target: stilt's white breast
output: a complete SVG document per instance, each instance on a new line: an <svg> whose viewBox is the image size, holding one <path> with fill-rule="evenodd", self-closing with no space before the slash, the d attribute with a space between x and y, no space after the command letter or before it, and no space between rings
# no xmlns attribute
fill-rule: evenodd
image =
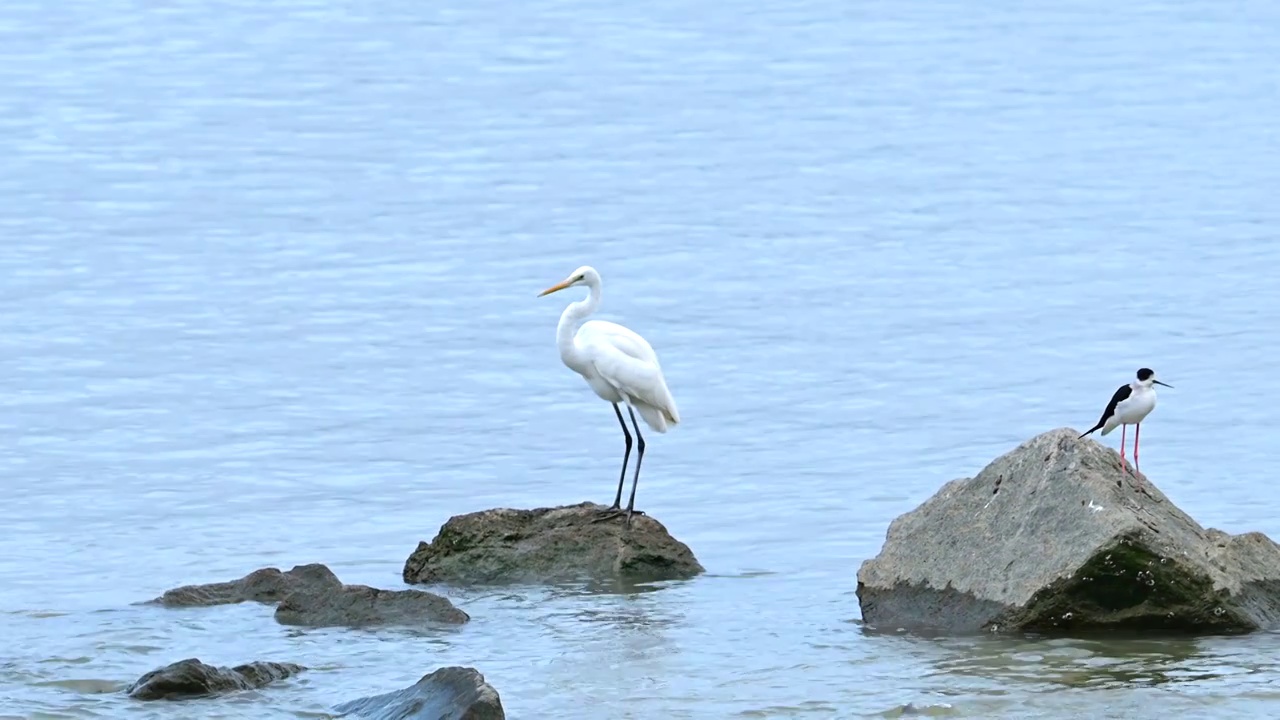
<svg viewBox="0 0 1280 720"><path fill-rule="evenodd" d="M1115 411L1114 420L1115 425L1123 424L1127 425L1140 423L1155 408L1157 399L1155 390L1147 388L1135 392L1128 398L1118 403Z"/></svg>

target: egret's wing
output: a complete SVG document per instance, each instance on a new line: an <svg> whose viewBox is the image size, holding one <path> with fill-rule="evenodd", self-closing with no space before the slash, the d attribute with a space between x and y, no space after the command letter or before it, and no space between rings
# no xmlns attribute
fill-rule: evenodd
<svg viewBox="0 0 1280 720"><path fill-rule="evenodd" d="M646 340L635 332L621 325L605 321L590 321L582 326L577 335L578 341L588 344L603 342L632 358L660 367L656 353Z"/></svg>
<svg viewBox="0 0 1280 720"><path fill-rule="evenodd" d="M674 422L678 422L679 415L652 347L639 335L619 325L593 322L584 325L578 336L589 356L598 375L623 393L635 400L661 410Z"/></svg>
<svg viewBox="0 0 1280 720"><path fill-rule="evenodd" d="M661 408L665 407L669 394L666 389L661 370L657 365L637 359L616 348L604 343L596 343L592 361L597 373L608 382L633 399Z"/></svg>

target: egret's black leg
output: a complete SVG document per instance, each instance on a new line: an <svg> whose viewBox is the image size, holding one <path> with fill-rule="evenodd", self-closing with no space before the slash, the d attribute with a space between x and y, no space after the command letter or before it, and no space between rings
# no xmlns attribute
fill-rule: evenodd
<svg viewBox="0 0 1280 720"><path fill-rule="evenodd" d="M615 409L622 424L627 442L624 464L617 495L614 505L592 522L602 522L625 515L629 525L632 515L644 515L642 511L633 510L639 471L645 447L645 442L641 433L633 409L628 405L628 410L633 426L638 447L638 455L633 478L633 483L628 506L625 513L621 510L620 505L621 494L625 477L626 465L632 445L632 440L620 412L615 403Z"/></svg>
<svg viewBox="0 0 1280 720"><path fill-rule="evenodd" d="M620 510L620 503L624 485L626 471L629 460L629 455L632 449L633 440L618 406L617 403L613 403L613 408L624 433L625 443L624 460L620 475L619 483L614 501L609 510Z"/></svg>
<svg viewBox="0 0 1280 720"><path fill-rule="evenodd" d="M629 404L628 411L635 431L638 448L637 464L634 471L633 482L632 488L627 509L627 519L628 525L633 514L637 514L634 508L634 503L640 469L642 462L645 449L645 442L638 426L633 410Z"/></svg>

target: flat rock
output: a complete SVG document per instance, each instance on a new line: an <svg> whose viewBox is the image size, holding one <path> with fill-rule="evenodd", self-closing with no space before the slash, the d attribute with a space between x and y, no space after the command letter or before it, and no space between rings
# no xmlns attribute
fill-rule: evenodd
<svg viewBox="0 0 1280 720"><path fill-rule="evenodd" d="M272 567L257 570L242 578L230 582L185 586L168 591L152 602L170 607L208 606L249 601L277 604L275 619L282 624L317 627L347 626L354 627L389 625L460 624L469 621L469 616L442 596L419 590L384 590L362 585L346 585L324 564L311 564L295 567L286 573Z"/></svg>
<svg viewBox="0 0 1280 720"><path fill-rule="evenodd" d="M484 680L484 676L472 667L443 667L425 676L412 686L401 690L348 702L336 707L339 717L354 717L366 720L504 720L505 716L498 692Z"/></svg>
<svg viewBox="0 0 1280 720"><path fill-rule="evenodd" d="M891 523L881 554L863 563L858 573L858 593L864 621L872 629L929 633L1038 632L1061 634L1124 630L1208 634L1246 632L1274 626L1280 619L1280 547L1260 533L1233 535L1200 526L1143 477L1120 471L1118 453L1068 428L1043 433L990 463L977 477L952 481L919 507Z"/></svg>
<svg viewBox="0 0 1280 720"><path fill-rule="evenodd" d="M622 517L597 523L606 507L591 503L529 510L495 509L451 517L430 543L421 542L405 563L403 578L408 583L491 584L585 580L608 581L641 581L690 578L705 571L686 545L673 538L662 524L648 515L635 515L629 528Z"/></svg>
<svg viewBox="0 0 1280 720"><path fill-rule="evenodd" d="M318 592L306 587L287 595L274 612L276 620L282 624L316 627L344 626L357 627L390 625L461 624L470 620L469 615L456 607L446 597L419 590L384 590L362 585L347 585L336 588L326 588Z"/></svg>
<svg viewBox="0 0 1280 720"><path fill-rule="evenodd" d="M151 602L168 607L201 607L245 602L278 603L289 593L303 589L315 591L324 588L339 588L343 584L328 567L322 564L308 564L295 567L285 573L273 567L259 569L239 579L227 582L183 586L169 590Z"/></svg>
<svg viewBox="0 0 1280 720"><path fill-rule="evenodd" d="M306 668L292 663L254 662L232 668L210 666L195 658L189 658L145 674L126 690L129 697L140 700L172 700L230 693L260 688L268 684L298 674Z"/></svg>

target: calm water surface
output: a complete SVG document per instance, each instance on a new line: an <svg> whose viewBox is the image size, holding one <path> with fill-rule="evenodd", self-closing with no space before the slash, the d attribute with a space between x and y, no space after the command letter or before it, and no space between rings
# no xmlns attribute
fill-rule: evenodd
<svg viewBox="0 0 1280 720"><path fill-rule="evenodd" d="M748 718L893 716L905 703L951 717L1259 717L1280 700L1276 636L1171 641L927 640L864 632L854 592L858 564L878 551L890 520L1034 434L1059 426L1089 427L1115 386L1146 364L1172 384L1149 423L1143 470L1205 525L1280 536L1275 473L1280 344L1275 331L1280 267L1280 87L1274 50L1280 6L1260 0L1062 4L777 0L735 6L703 2L310 0L153 3L14 0L0 7L0 710L4 718L322 718L335 703L404 686L442 664L476 665L500 691L511 718ZM260 605L169 611L132 605L179 584L228 579L265 565L328 562L345 581L397 588L403 558L451 515L496 506L526 507L611 498L622 444L611 411L558 361L552 335L565 298L534 295L585 262L605 276L605 315L641 331L659 351L685 423L650 443L638 503L694 548L709 574L637 595L592 595L568 589L443 590L475 619L450 633L282 628ZM301 662L314 670L263 692L180 706L131 703L114 691L147 670L191 655L221 665L257 659Z"/></svg>

